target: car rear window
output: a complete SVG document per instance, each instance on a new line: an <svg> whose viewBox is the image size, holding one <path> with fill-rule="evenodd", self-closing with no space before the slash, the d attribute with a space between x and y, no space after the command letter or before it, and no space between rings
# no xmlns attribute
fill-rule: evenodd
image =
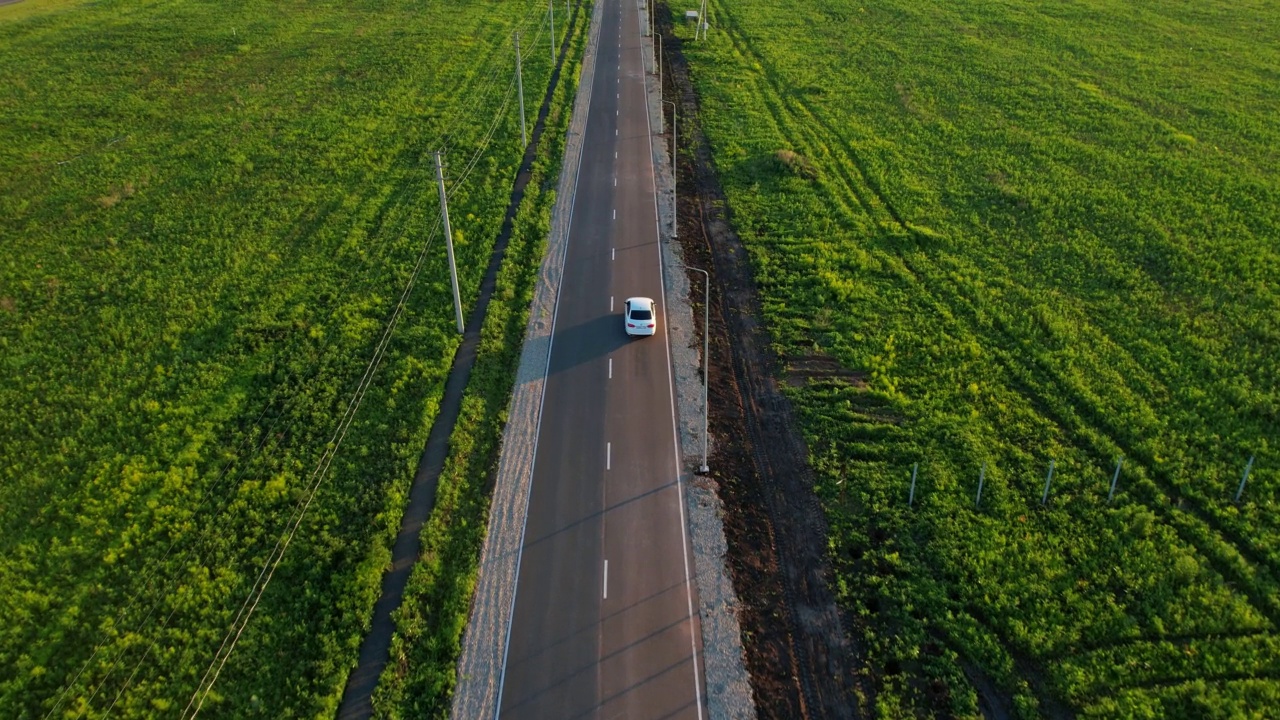
<svg viewBox="0 0 1280 720"><path fill-rule="evenodd" d="M637 320L648 320L652 318L652 313L649 309L636 308L631 311L631 318Z"/></svg>

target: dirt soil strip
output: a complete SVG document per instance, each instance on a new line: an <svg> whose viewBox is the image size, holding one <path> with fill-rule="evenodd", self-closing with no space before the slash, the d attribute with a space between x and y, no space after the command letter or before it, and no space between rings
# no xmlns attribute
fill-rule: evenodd
<svg viewBox="0 0 1280 720"><path fill-rule="evenodd" d="M603 5L596 3L591 21L590 35L584 53L575 105L566 140L564 166L560 177L546 254L541 267L514 387L491 501L488 531L482 553L470 620L464 635L451 717L473 719L495 717L517 575L517 568L537 440L537 430L549 357L555 301L563 271L575 188L589 108L596 50Z"/></svg>
<svg viewBox="0 0 1280 720"><path fill-rule="evenodd" d="M652 145L660 231L664 245L662 254L666 305L665 319L671 349L683 467L681 481L686 487L685 501L688 535L694 557L707 709L709 718L743 720L758 717L747 667L740 618L742 609L727 562L728 549L725 531L725 510L712 479L695 476L691 470L702 465L704 434L702 332L704 321L704 275L686 270L686 266L710 269L701 258L688 258L670 235L672 213L670 127L663 115L662 93L653 61L655 40L651 37L643 49L649 74L648 105L652 126L658 134ZM640 9L643 16L649 9L642 3Z"/></svg>
<svg viewBox="0 0 1280 720"><path fill-rule="evenodd" d="M729 560L742 603L741 620L747 634L747 660L758 710L763 717L798 718L857 718L869 714L873 699L864 675L854 676L859 654L844 632L845 622L830 591L826 520L815 494L806 448L790 405L775 379L777 369L746 250L730 225L724 193L719 183L707 141L697 126L698 105L678 38L669 34L669 14L658 23L664 34L669 71L664 77L681 104L680 184L696 188L696 201L683 203L678 218L680 239L688 262L712 270L711 405L713 434L726 440L714 445L711 478L725 507L725 531L729 539Z"/></svg>
<svg viewBox="0 0 1280 720"><path fill-rule="evenodd" d="M523 200L539 143L578 15L575 9L554 70L514 184L505 216L474 306L467 320L463 340L456 353L446 383L438 414L432 426L411 487L407 506L393 548L390 568L383 576L381 594L375 605L372 625L361 646L357 665L349 677L338 712L339 720L356 720L372 717L371 699L379 678L387 663L394 629L392 614L402 603L406 585L420 551L420 532L432 512L439 477L449 451L448 442L456 424L464 391L475 362L481 329L511 235L515 216Z"/></svg>

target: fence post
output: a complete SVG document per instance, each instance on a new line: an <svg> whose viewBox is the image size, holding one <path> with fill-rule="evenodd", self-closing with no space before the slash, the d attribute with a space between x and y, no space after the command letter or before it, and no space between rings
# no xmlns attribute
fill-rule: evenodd
<svg viewBox="0 0 1280 720"><path fill-rule="evenodd" d="M1242 495L1246 483L1256 456L1251 456L1248 462L1238 489L1235 495L1234 502L1238 503Z"/></svg>
<svg viewBox="0 0 1280 720"><path fill-rule="evenodd" d="M1055 461L1051 459L1042 497L1042 506L1046 505L1054 470Z"/></svg>
<svg viewBox="0 0 1280 720"><path fill-rule="evenodd" d="M979 483L975 503L975 508L980 507L980 503L987 464L984 460L980 473Z"/></svg>
<svg viewBox="0 0 1280 720"><path fill-rule="evenodd" d="M1112 501L1121 469L1123 458L1122 456L1117 459L1116 467L1110 487L1110 491L1107 500L1108 504Z"/></svg>
<svg viewBox="0 0 1280 720"><path fill-rule="evenodd" d="M918 466L918 462L913 464L913 469L911 479L911 483L909 497L909 507L913 506L914 495L915 489Z"/></svg>

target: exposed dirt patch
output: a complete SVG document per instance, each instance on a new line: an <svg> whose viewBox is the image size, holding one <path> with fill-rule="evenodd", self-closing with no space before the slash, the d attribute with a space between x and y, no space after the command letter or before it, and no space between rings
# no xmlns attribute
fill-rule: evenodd
<svg viewBox="0 0 1280 720"><path fill-rule="evenodd" d="M791 356L784 363L785 370L784 379L789 386L801 387L816 379L841 379L854 387L863 388L867 386L866 373L851 370L839 364L837 360L826 355L818 354Z"/></svg>
<svg viewBox="0 0 1280 720"><path fill-rule="evenodd" d="M681 53L681 41L670 34L670 14L662 11L659 22L666 50L665 94L680 101L680 155L677 162L681 201L678 217L680 242L687 262L710 270L712 277L710 359L710 420L714 451L710 459L711 477L725 508L724 527L729 546L728 559L740 604L744 643L756 707L761 718L855 718L867 716L874 700L857 647L850 641L829 585L831 571L827 556L827 526L814 492L805 449L789 404L776 378L786 377L784 363L770 352L749 260L727 217L725 201L706 142L697 126L698 106ZM796 377L837 377L857 385L862 379L819 357L801 360ZM701 283L691 283L694 304L703 303Z"/></svg>

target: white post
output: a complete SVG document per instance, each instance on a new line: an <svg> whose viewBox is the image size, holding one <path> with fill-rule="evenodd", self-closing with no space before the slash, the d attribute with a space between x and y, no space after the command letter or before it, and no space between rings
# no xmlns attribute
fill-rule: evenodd
<svg viewBox="0 0 1280 720"><path fill-rule="evenodd" d="M918 467L918 462L913 464L909 497L909 507L913 506L914 496Z"/></svg>
<svg viewBox="0 0 1280 720"><path fill-rule="evenodd" d="M980 472L979 482L975 504L975 508L980 507L980 502L985 476L985 471L987 466L987 462L984 462Z"/></svg>
<svg viewBox="0 0 1280 720"><path fill-rule="evenodd" d="M656 60L658 79L658 87L660 99L663 91L662 78L663 40L661 34L657 34L656 36L658 43L658 54Z"/></svg>
<svg viewBox="0 0 1280 720"><path fill-rule="evenodd" d="M447 206L447 200L442 171L441 152L436 150L435 155L436 174L441 205L442 219L447 251L450 272L457 327L459 333L464 333L464 325L460 301L460 296L452 238Z"/></svg>
<svg viewBox="0 0 1280 720"><path fill-rule="evenodd" d="M1042 506L1046 504L1054 469L1054 460L1051 460L1042 497Z"/></svg>
<svg viewBox="0 0 1280 720"><path fill-rule="evenodd" d="M1256 456L1251 456L1248 462L1234 499L1234 502L1238 503L1240 499Z"/></svg>
<svg viewBox="0 0 1280 720"><path fill-rule="evenodd" d="M1113 476L1107 501L1109 503L1111 502L1115 492L1122 464L1123 457L1117 459L1116 467Z"/></svg>
<svg viewBox="0 0 1280 720"><path fill-rule="evenodd" d="M673 101L661 101L667 104L671 104L673 108L672 133L672 150L671 154L672 172L672 193L673 197L672 206L672 239L678 238L678 229L677 222L678 218L677 169L677 154L678 150L677 135L677 104Z"/></svg>

